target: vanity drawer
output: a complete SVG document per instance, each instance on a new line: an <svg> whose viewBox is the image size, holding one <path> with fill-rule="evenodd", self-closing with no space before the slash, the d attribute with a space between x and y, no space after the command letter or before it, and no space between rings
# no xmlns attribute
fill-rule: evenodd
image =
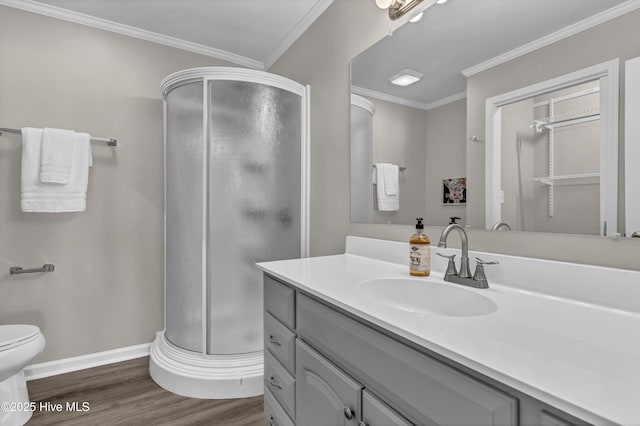
<svg viewBox="0 0 640 426"><path fill-rule="evenodd" d="M270 351L275 357L291 374L295 374L295 334L283 325L270 314L265 313L264 318L264 348Z"/></svg>
<svg viewBox="0 0 640 426"><path fill-rule="evenodd" d="M516 425L518 420L517 400L471 377L425 355L377 331L299 293L297 309L298 336L310 343L351 373L368 388L375 389L376 393L396 409L405 414L412 421L422 424L453 425Z"/></svg>
<svg viewBox="0 0 640 426"><path fill-rule="evenodd" d="M264 351L265 361L265 388L270 390L290 417L295 420L295 378L283 368L269 351Z"/></svg>
<svg viewBox="0 0 640 426"><path fill-rule="evenodd" d="M264 273L264 303L265 311L268 312L284 324L291 329L295 329L295 293L294 289L283 284L277 281Z"/></svg>
<svg viewBox="0 0 640 426"><path fill-rule="evenodd" d="M264 394L264 418L267 424L271 426L295 426L284 410L280 405L271 392L267 389L265 389Z"/></svg>

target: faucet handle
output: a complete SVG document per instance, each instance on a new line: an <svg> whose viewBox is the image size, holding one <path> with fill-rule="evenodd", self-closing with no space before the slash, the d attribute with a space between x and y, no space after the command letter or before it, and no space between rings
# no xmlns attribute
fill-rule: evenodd
<svg viewBox="0 0 640 426"><path fill-rule="evenodd" d="M497 261L485 261L477 257L476 258L476 269L473 276L473 280L474 280L480 283L480 288L488 288L488 283L487 278L484 271L484 265L494 265L500 263Z"/></svg>
<svg viewBox="0 0 640 426"><path fill-rule="evenodd" d="M445 253L437 252L436 254L442 257L448 258L450 260L454 259L456 255L455 254L449 255L443 254Z"/></svg>
<svg viewBox="0 0 640 426"><path fill-rule="evenodd" d="M446 255L442 253L438 252L436 252L436 254L442 257L444 257L448 259L448 263L446 272L445 273L445 277L451 276L454 275L458 275L458 272L455 265L454 259L456 255L454 254L450 255Z"/></svg>
<svg viewBox="0 0 640 426"><path fill-rule="evenodd" d="M477 264L482 265L490 265L499 264L499 262L497 261L485 261L477 257L475 259L477 263Z"/></svg>

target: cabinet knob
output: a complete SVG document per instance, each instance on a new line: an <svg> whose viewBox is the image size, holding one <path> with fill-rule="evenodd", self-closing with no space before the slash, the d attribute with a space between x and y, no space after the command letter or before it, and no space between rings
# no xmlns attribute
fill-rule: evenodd
<svg viewBox="0 0 640 426"><path fill-rule="evenodd" d="M281 344L273 335L269 335L269 339L270 343L271 343L277 346L281 346Z"/></svg>
<svg viewBox="0 0 640 426"><path fill-rule="evenodd" d="M270 378L270 385L278 389L283 389L283 386L276 382L274 377L272 375Z"/></svg>
<svg viewBox="0 0 640 426"><path fill-rule="evenodd" d="M348 420L352 420L354 415L354 413L349 407L345 407L344 410L344 414L346 419Z"/></svg>

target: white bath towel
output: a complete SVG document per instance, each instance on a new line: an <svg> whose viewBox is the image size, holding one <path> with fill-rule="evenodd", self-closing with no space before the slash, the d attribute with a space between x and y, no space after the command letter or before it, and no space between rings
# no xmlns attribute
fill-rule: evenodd
<svg viewBox="0 0 640 426"><path fill-rule="evenodd" d="M377 191L376 189L378 210L381 211L399 211L399 183L398 172L399 168L397 165L386 163L378 163L375 165L376 173Z"/></svg>
<svg viewBox="0 0 640 426"><path fill-rule="evenodd" d="M397 195L399 190L399 166L392 164L386 164L383 166L384 184L385 195Z"/></svg>
<svg viewBox="0 0 640 426"><path fill-rule="evenodd" d="M40 182L45 183L68 184L70 178L74 149L74 132L71 130L48 128L44 128L42 136L42 144L40 160Z"/></svg>
<svg viewBox="0 0 640 426"><path fill-rule="evenodd" d="M88 185L89 168L93 164L91 155L90 136L85 133L74 133L72 166L70 172L68 184L41 183L40 178L40 170L43 130L34 128L22 128L22 134L23 143L21 179L21 206L23 212L78 212L86 210L86 193Z"/></svg>

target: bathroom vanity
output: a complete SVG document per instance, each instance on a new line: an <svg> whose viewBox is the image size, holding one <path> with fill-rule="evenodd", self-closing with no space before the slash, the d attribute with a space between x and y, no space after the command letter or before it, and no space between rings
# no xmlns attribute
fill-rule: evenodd
<svg viewBox="0 0 640 426"><path fill-rule="evenodd" d="M629 337L640 328L640 316L636 310L640 273L483 253L481 257L498 259L502 264L487 272L490 289L473 289L441 281L446 261L433 255L432 278L410 278L405 263L407 244L361 238L348 237L346 254L257 264L264 273L265 419L276 425L484 425L538 425L639 424L640 373L635 362L640 355L640 345ZM599 290L584 278L591 275L599 284L617 282L611 286L636 298L636 303L609 296L596 305ZM569 300L572 284L562 286L549 282L566 268L580 284L582 296ZM517 285L508 286L503 283L515 269L527 274ZM456 252L432 247L432 252ZM538 293L531 290L538 280Z"/></svg>

